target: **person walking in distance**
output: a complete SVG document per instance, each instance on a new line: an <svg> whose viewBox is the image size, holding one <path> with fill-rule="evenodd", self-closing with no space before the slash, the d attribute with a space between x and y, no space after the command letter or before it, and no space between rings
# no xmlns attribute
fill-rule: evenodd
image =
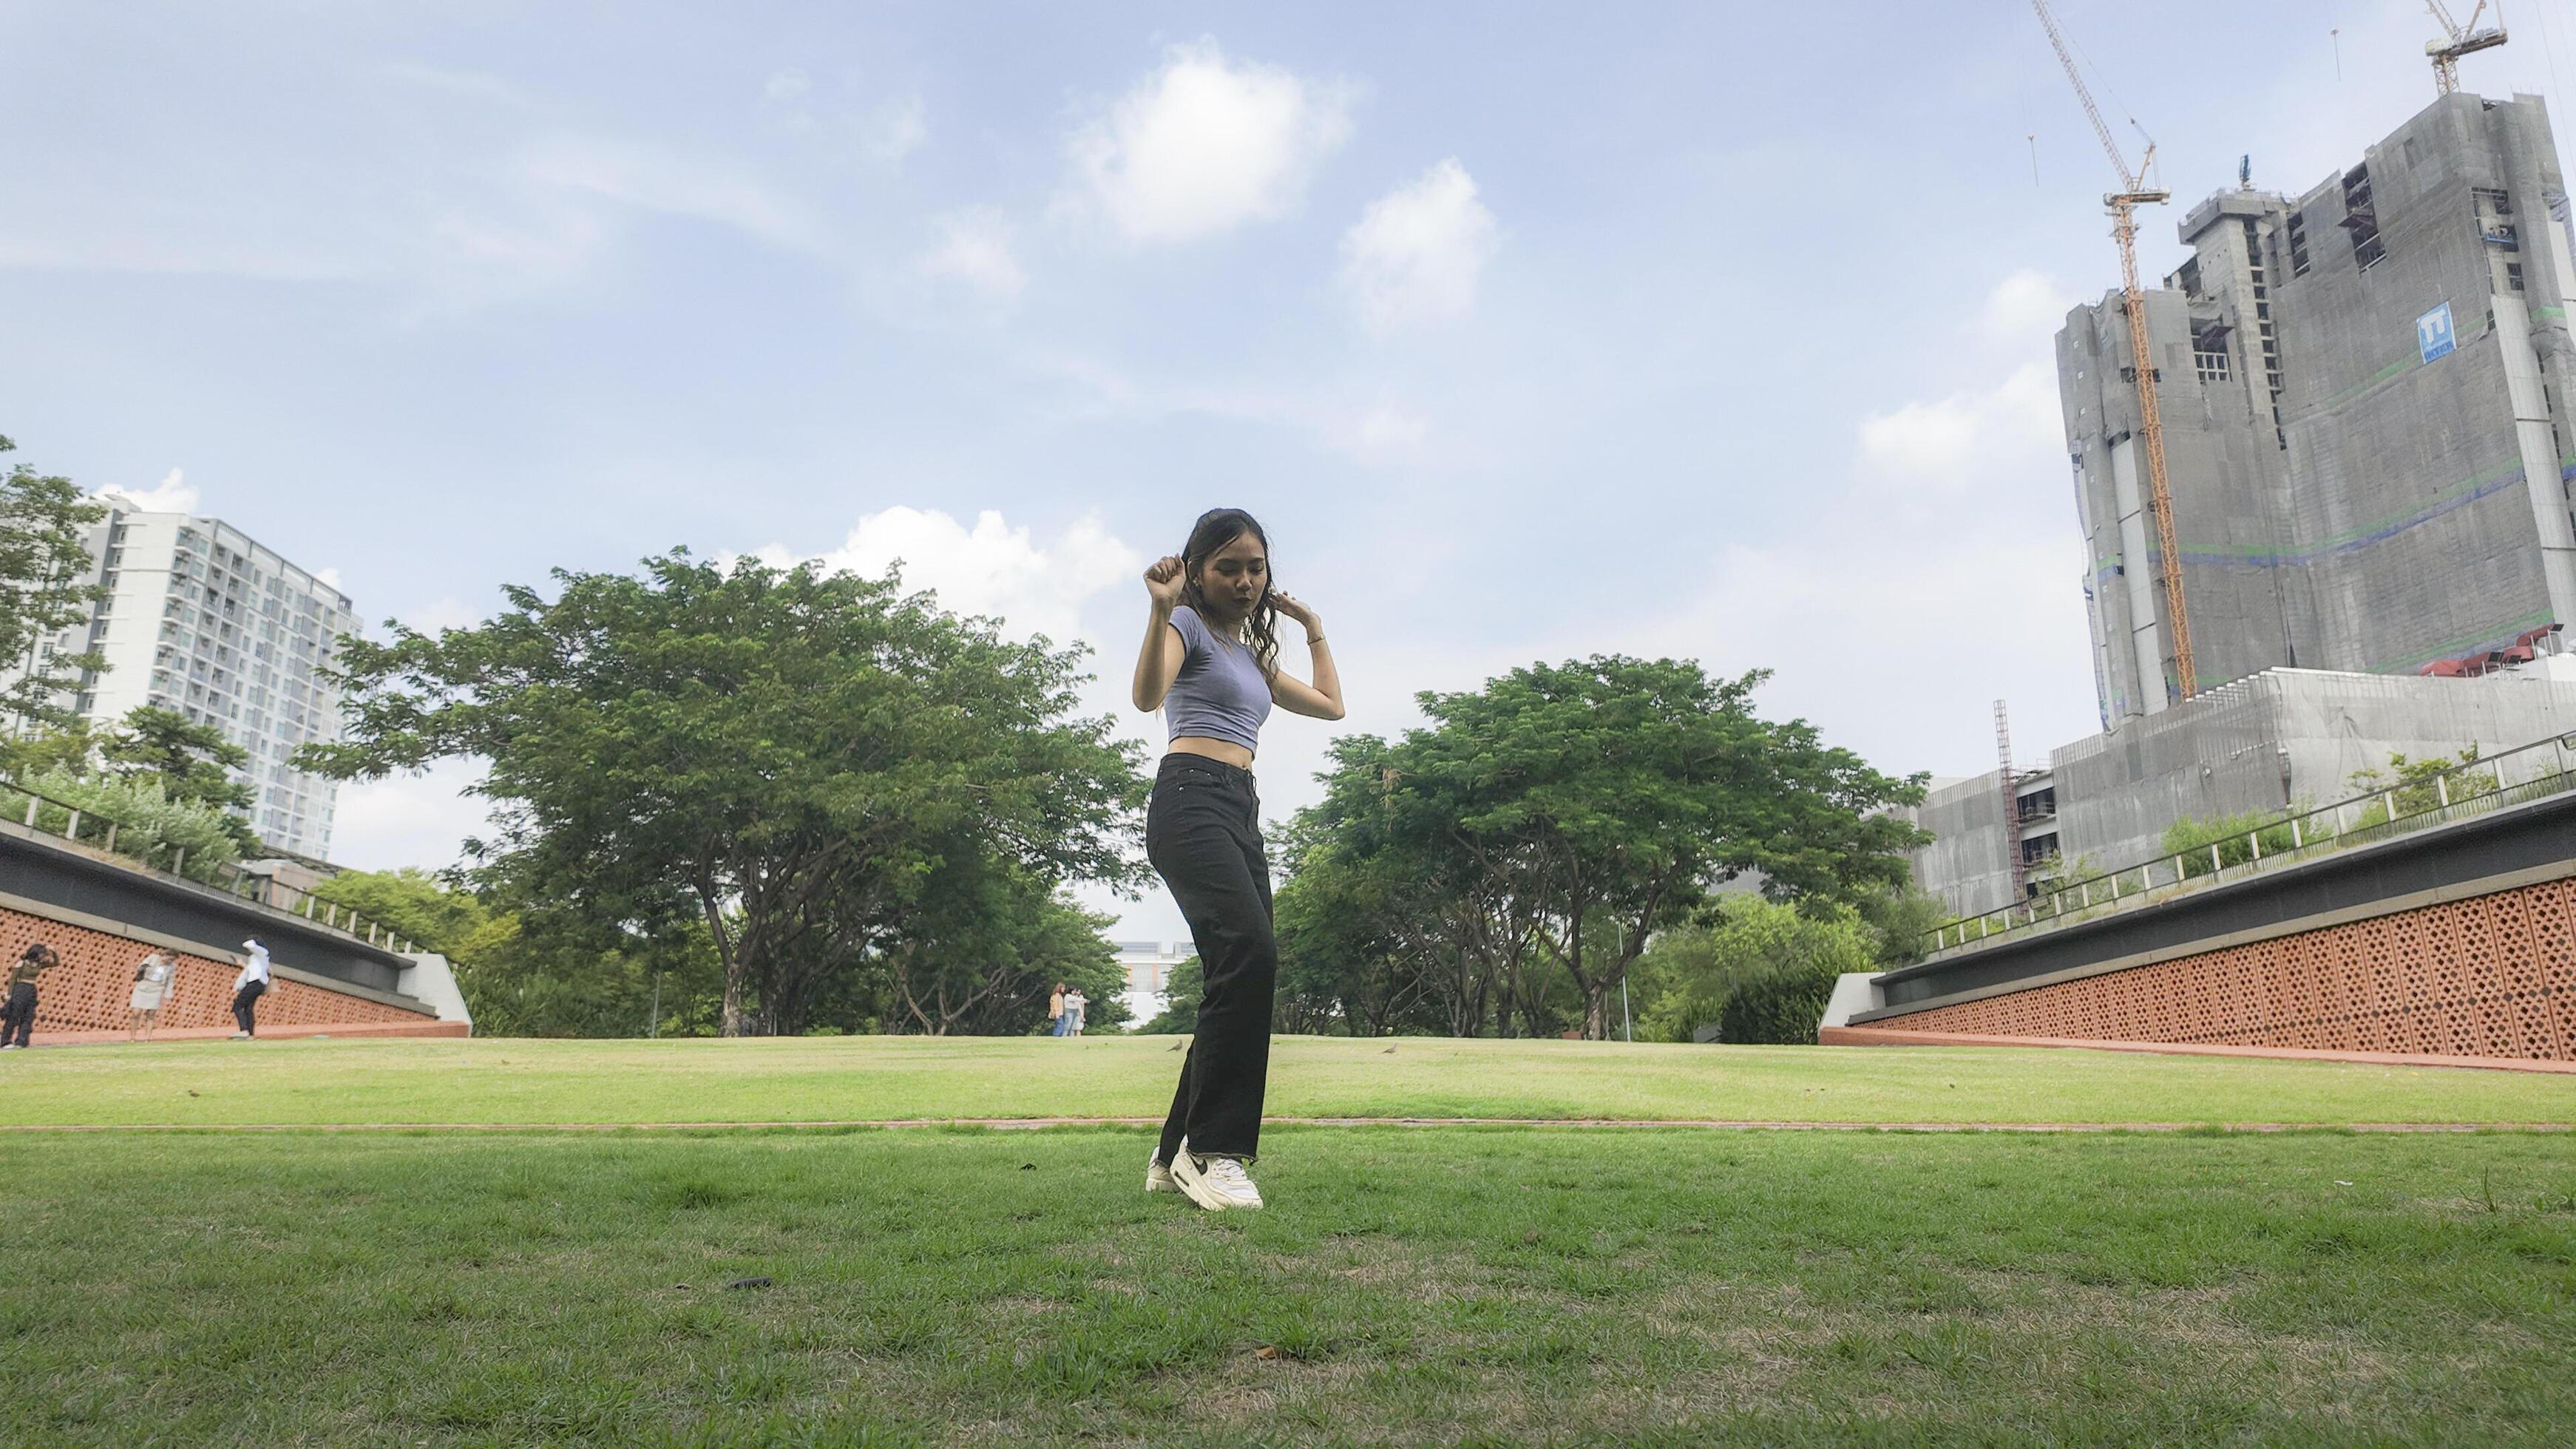
<svg viewBox="0 0 2576 1449"><path fill-rule="evenodd" d="M4 1006L0 1006L0 1050L24 1049L29 1046L38 997L37 980L43 973L59 963L59 958L52 948L41 943L29 944L12 971Z"/></svg>
<svg viewBox="0 0 2576 1449"><path fill-rule="evenodd" d="M233 1039L252 1039L255 1035L256 1002L268 991L271 981L269 952L253 937L244 942L244 964L236 978L232 1009L238 1028Z"/></svg>
<svg viewBox="0 0 2576 1449"><path fill-rule="evenodd" d="M1050 1034L1059 1037L1068 1036L1070 1029L1070 1018L1067 1012L1067 988L1065 982L1057 982L1049 999Z"/></svg>
<svg viewBox="0 0 2576 1449"><path fill-rule="evenodd" d="M1205 1209L1259 1209L1263 1201L1246 1168L1258 1154L1277 963L1269 884L1252 769L1259 733L1274 705L1314 719L1339 720L1345 711L1337 672L1315 611L1274 588L1266 534L1248 512L1216 508L1196 520L1182 553L1160 559L1145 571L1150 614L1131 689L1138 710L1166 709L1170 739L1149 803L1146 836L1148 859L1167 884L1190 927L1205 977L1195 1028L1169 1115L1148 1167L1147 1191L1180 1190ZM1277 623L1282 617L1302 627L1313 683L1300 681L1280 669Z"/></svg>
<svg viewBox="0 0 2576 1449"><path fill-rule="evenodd" d="M1078 1038L1083 1034L1087 1004L1087 998L1078 986L1070 990L1066 998L1065 1008L1069 1035Z"/></svg>
<svg viewBox="0 0 2576 1449"><path fill-rule="evenodd" d="M175 974L175 961L168 952L155 951L136 966L129 1004L132 1015L131 1036L136 1040L146 1040L155 1027Z"/></svg>

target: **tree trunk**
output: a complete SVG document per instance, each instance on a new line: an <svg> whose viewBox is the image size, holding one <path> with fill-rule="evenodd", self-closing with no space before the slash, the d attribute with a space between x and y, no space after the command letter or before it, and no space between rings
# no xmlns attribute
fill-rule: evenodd
<svg viewBox="0 0 2576 1449"><path fill-rule="evenodd" d="M738 944L725 930L720 903L707 885L702 883L699 891L702 905L724 974L720 1036L730 1038L744 1035L743 996L749 969Z"/></svg>

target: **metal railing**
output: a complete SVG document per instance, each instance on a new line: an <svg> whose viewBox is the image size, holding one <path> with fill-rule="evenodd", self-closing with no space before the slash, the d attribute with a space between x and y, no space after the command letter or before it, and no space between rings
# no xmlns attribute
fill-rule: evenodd
<svg viewBox="0 0 2576 1449"><path fill-rule="evenodd" d="M2264 817L2249 830L2110 870L2046 881L2022 902L1944 923L1920 937L1927 954L2053 924L2076 921L2173 899L2177 895L2341 849L2362 845L2576 789L2576 734L2570 732L2398 781L2320 807Z"/></svg>
<svg viewBox="0 0 2576 1449"><path fill-rule="evenodd" d="M117 838L123 823L94 810L41 793L22 783L0 778L0 793L26 797L21 825L40 833L58 833L66 840L122 856L148 870L218 889L229 895L289 913L383 949L409 954L416 947L382 922L365 920L360 913L231 862L218 862L203 878L186 875L186 847L169 848L167 865L153 858L160 850L145 854L117 848ZM50 832L46 823L48 806L64 815L60 832Z"/></svg>

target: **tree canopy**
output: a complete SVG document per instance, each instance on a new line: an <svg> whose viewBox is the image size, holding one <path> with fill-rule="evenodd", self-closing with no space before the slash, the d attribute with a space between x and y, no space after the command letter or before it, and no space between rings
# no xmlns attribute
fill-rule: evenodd
<svg viewBox="0 0 2576 1449"><path fill-rule="evenodd" d="M390 623L388 641L349 640L342 661L350 722L343 742L305 747L299 764L339 778L366 778L463 755L490 762L482 793L498 802L496 839L466 843L476 886L522 903L532 928L650 940L687 930L703 939L722 976L721 1030L795 1032L850 977L929 950L948 966L994 948L961 898L1010 899L1022 922L1059 929L1044 905L1065 880L1136 881L1135 820L1146 790L1134 747L1112 739L1108 721L1075 714L1082 651L1003 639L989 621L956 617L898 582L741 559L723 567L676 551L646 561L641 576L556 571L554 597L513 585L497 618L433 637Z"/></svg>
<svg viewBox="0 0 2576 1449"><path fill-rule="evenodd" d="M62 630L86 622L104 591L91 581L93 562L85 544L86 529L106 516L106 505L87 500L67 477L42 474L21 463L0 476L0 667L15 678L0 687L0 714L21 734L31 725L63 727L75 724L78 717L60 698L79 687L84 672L103 670L107 661L92 649L46 653L45 642ZM0 452L14 451L15 443L0 436Z"/></svg>
<svg viewBox="0 0 2576 1449"><path fill-rule="evenodd" d="M1716 886L1745 877L1773 900L1851 903L1901 887L1918 830L1883 807L1920 801L1923 782L1885 777L1850 752L1826 746L1806 721L1764 721L1751 705L1763 672L1713 680L1692 662L1602 656L1514 670L1474 691L1418 696L1430 723L1393 742L1360 736L1336 742L1326 795L1292 830L1292 878L1279 894L1283 988L1308 964L1329 962L1345 1019L1387 1030L1402 1022L1455 1032L1547 1033L1567 1018L1586 1036L1611 1034L1618 986L1657 932L1685 921Z"/></svg>

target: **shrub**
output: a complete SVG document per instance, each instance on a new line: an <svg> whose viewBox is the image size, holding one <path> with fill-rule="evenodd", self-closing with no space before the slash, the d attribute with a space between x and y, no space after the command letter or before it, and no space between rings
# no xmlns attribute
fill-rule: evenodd
<svg viewBox="0 0 2576 1449"><path fill-rule="evenodd" d="M2283 811L2253 811L2206 820L2177 820L2167 827L2160 842L2163 854L2180 857L2185 877L2205 876L2220 868L2245 864L2253 858L2253 848L2248 836L2258 836L2264 855L2284 854L2293 849L2293 832ZM2213 865L2211 847L2217 849L2217 864Z"/></svg>
<svg viewBox="0 0 2576 1449"><path fill-rule="evenodd" d="M22 782L39 795L79 808L86 815L117 822L115 852L165 869L184 850L183 873L191 879L213 882L221 866L236 861L241 853L234 827L222 809L202 802L170 800L158 778L87 775L58 769L35 772ZM38 808L38 828L58 834L69 825L69 810L49 802ZM28 796L0 785L0 806L15 820L25 820ZM102 845L105 832L83 821L82 842Z"/></svg>
<svg viewBox="0 0 2576 1449"><path fill-rule="evenodd" d="M2434 756L2411 760L2400 752L2389 756L2394 779L2371 767L2352 773L2348 782L2356 792L2379 791L2394 797L2399 817L2440 809L2445 796L2454 803L2497 791L2499 783L2495 771L2461 768L2478 763L2479 749L2472 744L2453 757ZM2385 800L2369 808L2362 828L2388 820ZM2449 778L2437 784L2437 778L2448 774Z"/></svg>
<svg viewBox="0 0 2576 1449"><path fill-rule="evenodd" d="M1813 963L1774 969L1738 987L1727 1000L1721 1020L1720 1040L1729 1044L1813 1044L1839 972Z"/></svg>
<svg viewBox="0 0 2576 1449"><path fill-rule="evenodd" d="M1630 971L1639 996L1638 1038L1688 1043L1706 1023L1724 1024L1734 999L1744 990L1777 974L1820 976L1828 986L1839 973L1877 969L1881 937L1852 909L1814 900L1796 907L1745 894L1723 896L1702 912L1695 924L1659 939ZM1816 1020L1811 1015L1801 1032L1785 1040L1813 1041Z"/></svg>

